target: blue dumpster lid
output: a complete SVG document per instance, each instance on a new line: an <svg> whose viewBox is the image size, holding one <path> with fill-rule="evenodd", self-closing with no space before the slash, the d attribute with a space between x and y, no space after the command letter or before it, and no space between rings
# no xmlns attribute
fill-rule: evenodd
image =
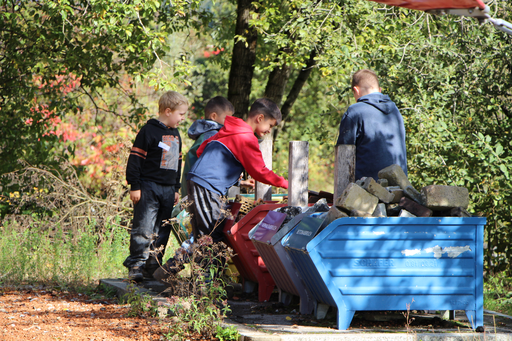
<svg viewBox="0 0 512 341"><path fill-rule="evenodd" d="M253 233L251 230L252 234L251 239L261 242L266 243L270 243L271 238L273 237L280 227L283 222L286 218L286 214L274 211L269 211L267 214L257 226L257 228Z"/></svg>
<svg viewBox="0 0 512 341"><path fill-rule="evenodd" d="M282 226L272 238L270 244L275 245L286 235L306 216L315 216L315 212L329 212L329 207L325 198L322 198L316 202L313 206L305 207L301 207L303 212L299 214L294 217L288 222Z"/></svg>
<svg viewBox="0 0 512 341"><path fill-rule="evenodd" d="M304 217L290 233L287 237L285 241L283 241L283 246L286 247L302 250L305 250L306 246L310 240L314 238L319 229L323 222L323 219L316 218L311 216L307 216L309 217Z"/></svg>

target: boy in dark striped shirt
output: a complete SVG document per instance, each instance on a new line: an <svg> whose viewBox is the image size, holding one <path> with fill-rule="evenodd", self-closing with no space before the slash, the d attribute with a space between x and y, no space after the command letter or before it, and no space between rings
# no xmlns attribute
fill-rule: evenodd
<svg viewBox="0 0 512 341"><path fill-rule="evenodd" d="M159 267L170 235L170 226L162 226L162 221L170 219L173 207L179 200L180 179L182 158L181 152L182 142L177 128L180 122L184 120L189 104L184 96L174 91L169 91L162 95L159 101L159 115L157 119L150 119L141 129L137 135L129 157L126 172L127 183L131 186L130 197L134 205L134 213L130 239L130 254L123 263L129 270L129 280L142 281L145 276L149 277ZM161 250L155 253L150 251Z"/></svg>

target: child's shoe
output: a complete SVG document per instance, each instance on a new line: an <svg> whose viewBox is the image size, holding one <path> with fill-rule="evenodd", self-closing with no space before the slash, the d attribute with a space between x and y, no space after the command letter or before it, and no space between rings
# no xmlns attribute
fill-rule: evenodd
<svg viewBox="0 0 512 341"><path fill-rule="evenodd" d="M134 266L129 269L129 272L128 279L136 282L140 282L142 281L144 277L140 267L138 266Z"/></svg>

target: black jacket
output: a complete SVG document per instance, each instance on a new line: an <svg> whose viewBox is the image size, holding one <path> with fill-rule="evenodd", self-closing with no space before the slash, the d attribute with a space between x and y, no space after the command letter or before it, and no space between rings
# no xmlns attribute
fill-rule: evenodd
<svg viewBox="0 0 512 341"><path fill-rule="evenodd" d="M129 157L126 172L127 183L131 185L131 190L139 190L141 180L150 181L163 185L173 185L177 191L180 187L180 181L182 154L181 156L182 142L177 128L169 128L159 121L155 119L150 119L141 129L137 135Z"/></svg>

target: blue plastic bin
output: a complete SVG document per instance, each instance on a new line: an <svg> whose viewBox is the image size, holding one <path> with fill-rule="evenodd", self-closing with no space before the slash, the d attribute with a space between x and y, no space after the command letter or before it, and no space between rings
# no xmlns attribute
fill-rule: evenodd
<svg viewBox="0 0 512 341"><path fill-rule="evenodd" d="M322 278L306 249L306 247L319 231L324 220L310 216L302 219L291 232L286 235L281 241L282 244L299 273L307 288L314 298L315 306L315 315L319 318L325 317L325 312L321 314L318 313L318 303L322 303L334 307L336 306L334 299Z"/></svg>
<svg viewBox="0 0 512 341"><path fill-rule="evenodd" d="M315 302L312 295L307 288L298 271L287 253L281 243L281 239L295 227L303 218L307 216L307 213L301 213L286 224L280 229L267 236L272 239L264 238L259 238L255 235L251 238L253 243L266 265L276 284L280 291L280 301L287 304L291 298L288 294L295 295L300 297L300 314L310 314L314 310Z"/></svg>
<svg viewBox="0 0 512 341"><path fill-rule="evenodd" d="M344 330L349 327L355 311L385 310L464 310L473 328L483 327L483 245L485 218L457 218L453 217L427 218L392 217L388 218L337 218L307 244L307 253L335 302L338 312L338 328Z"/></svg>

